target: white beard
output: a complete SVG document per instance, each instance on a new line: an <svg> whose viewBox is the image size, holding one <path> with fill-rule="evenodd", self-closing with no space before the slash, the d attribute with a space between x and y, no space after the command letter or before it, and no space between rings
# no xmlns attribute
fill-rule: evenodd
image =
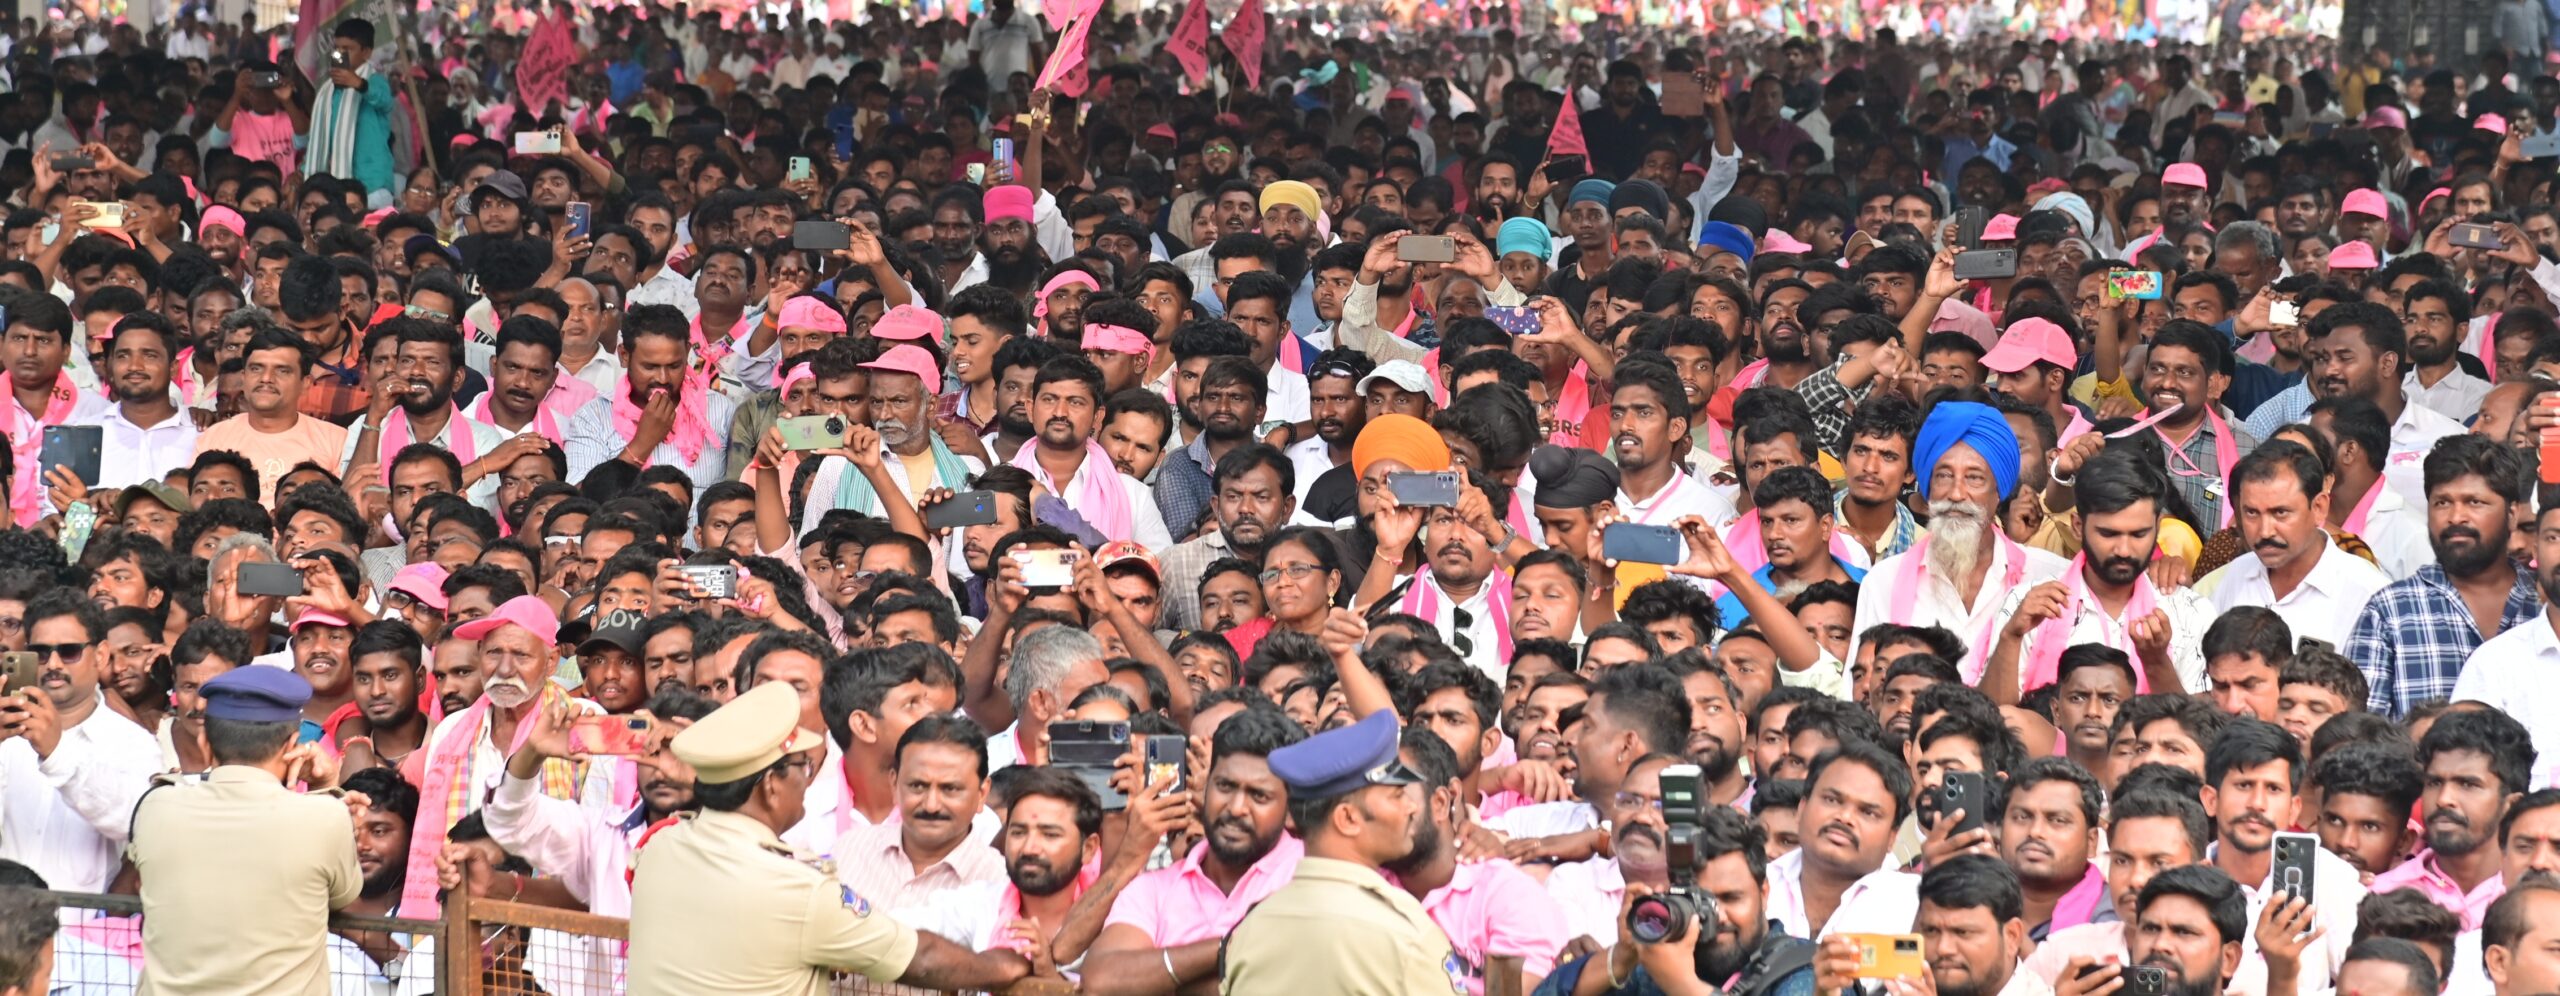
<svg viewBox="0 0 2560 996"><path fill-rule="evenodd" d="M1952 583L1959 584L1981 564L1982 541L1990 524L1977 505L1967 502L1942 500L1930 502L1928 565Z"/></svg>

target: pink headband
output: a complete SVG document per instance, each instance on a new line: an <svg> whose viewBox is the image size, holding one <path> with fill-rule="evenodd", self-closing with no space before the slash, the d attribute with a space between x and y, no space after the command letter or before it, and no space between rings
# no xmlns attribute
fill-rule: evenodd
<svg viewBox="0 0 2560 996"><path fill-rule="evenodd" d="M785 304L777 324L778 328L796 328L811 329L840 335L846 332L848 327L843 314L824 300L803 296L793 298Z"/></svg>
<svg viewBox="0 0 2560 996"><path fill-rule="evenodd" d="M1154 348L1149 336L1124 326L1101 324L1089 324L1084 328L1082 340L1083 347L1088 350L1098 350L1135 355L1145 358L1151 356Z"/></svg>
<svg viewBox="0 0 2560 996"><path fill-rule="evenodd" d="M221 228L231 232L237 236L245 237L245 219L232 207L217 205L206 210L202 216L202 225L206 228Z"/></svg>
<svg viewBox="0 0 2560 996"><path fill-rule="evenodd" d="M777 391L780 396L787 397L793 385L802 382L814 382L815 376L809 363L804 362L793 366L784 375L777 387Z"/></svg>
<svg viewBox="0 0 2560 996"><path fill-rule="evenodd" d="M1043 286L1035 300L1034 318L1045 318L1048 313L1048 298L1065 286L1080 285L1091 291L1100 291L1100 285L1094 277L1082 270L1070 269L1060 273Z"/></svg>

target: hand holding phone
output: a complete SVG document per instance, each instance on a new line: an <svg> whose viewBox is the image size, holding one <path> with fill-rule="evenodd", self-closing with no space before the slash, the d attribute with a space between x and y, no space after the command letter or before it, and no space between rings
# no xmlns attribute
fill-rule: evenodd
<svg viewBox="0 0 2560 996"><path fill-rule="evenodd" d="M572 754L634 756L648 753L649 738L653 725L648 716L583 715L573 720L569 732L569 748Z"/></svg>

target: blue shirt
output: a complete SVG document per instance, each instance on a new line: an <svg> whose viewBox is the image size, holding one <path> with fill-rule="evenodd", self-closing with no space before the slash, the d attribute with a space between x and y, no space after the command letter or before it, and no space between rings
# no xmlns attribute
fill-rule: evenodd
<svg viewBox="0 0 2560 996"><path fill-rule="evenodd" d="M1575 991L1584 972L1596 970L1607 976L1606 949L1600 955L1558 963L1533 992L1533 996L1564 996ZM1767 996L1814 996L1814 972L1809 965L1785 976L1766 989ZM1640 964L1631 974L1625 985L1602 990L1606 996L1664 996L1665 990L1651 979L1646 969ZM1729 980L1705 980L1711 985L1722 987ZM1769 929L1774 933L1780 929L1773 923ZM1622 938L1621 943L1631 943L1630 939Z"/></svg>
<svg viewBox="0 0 2560 996"><path fill-rule="evenodd" d="M1716 603L1720 625L1730 629L1749 617L1739 597L1729 591L1719 597ZM1762 590L1774 595L1777 589L1773 579L1774 565L1765 564L1752 574L1754 580ZM1846 573L1852 582L1862 583L1868 571L1841 561L1836 557L1832 560Z"/></svg>
<svg viewBox="0 0 2560 996"><path fill-rule="evenodd" d="M2424 701L2449 699L2466 662L2485 641L2470 610L2438 563L2421 565L2413 575L2386 586L2369 601L2359 615L2343 651L2365 675L2369 685L2367 711L2395 720ZM2502 607L2500 632L2535 623L2544 612L2532 569L2518 563L2513 584Z"/></svg>

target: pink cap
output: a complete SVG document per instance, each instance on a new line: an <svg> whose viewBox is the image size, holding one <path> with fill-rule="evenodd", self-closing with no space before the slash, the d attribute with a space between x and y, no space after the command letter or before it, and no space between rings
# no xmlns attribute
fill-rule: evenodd
<svg viewBox="0 0 2560 996"><path fill-rule="evenodd" d="M538 637L544 645L556 644L558 637L558 618L548 604L536 596L525 595L512 598L501 605L491 614L453 628L453 635L459 639L480 641L504 625L516 625Z"/></svg>
<svg viewBox="0 0 2560 996"><path fill-rule="evenodd" d="M2473 122L2473 126L2476 130L2487 131L2502 135L2508 131L2508 121L2504 116L2494 113L2483 113Z"/></svg>
<svg viewBox="0 0 2560 996"><path fill-rule="evenodd" d="M2419 210L2423 211L2430 202L2441 197L2450 197L2451 187L2436 187L2423 196L2419 204Z"/></svg>
<svg viewBox="0 0 2560 996"><path fill-rule="evenodd" d="M1068 269L1059 273L1044 285L1034 299L1034 318L1045 318L1048 312L1048 298L1063 287L1082 285L1090 292L1097 292L1101 289L1099 283L1091 274L1079 269Z"/></svg>
<svg viewBox="0 0 2560 996"><path fill-rule="evenodd" d="M1123 326L1104 324L1089 324L1084 327L1082 339L1083 348L1089 351L1096 350L1150 357L1154 349L1151 340L1143 333Z"/></svg>
<svg viewBox="0 0 2560 996"><path fill-rule="evenodd" d="M2378 190L2368 188L2348 192L2342 203L2341 212L2366 215L2377 218L2389 218L2388 202L2384 195Z"/></svg>
<svg viewBox="0 0 2560 996"><path fill-rule="evenodd" d="M207 209L202 215L201 220L203 228L222 228L242 237L246 235L245 220L235 209L227 206L217 205Z"/></svg>
<svg viewBox="0 0 2560 996"><path fill-rule="evenodd" d="M844 334L848 328L844 315L830 303L820 298L801 295L786 302L778 321L778 328L787 329L793 328L810 329L837 334Z"/></svg>
<svg viewBox="0 0 2560 996"><path fill-rule="evenodd" d="M2068 332L2052 321L2037 317L2028 317L2012 323L1982 360L1986 368L2003 374L2024 371L2039 361L2051 363L2065 370L2075 369L2077 357L2076 350Z"/></svg>
<svg viewBox="0 0 2560 996"><path fill-rule="evenodd" d="M1168 124L1159 123L1149 128L1146 133L1147 137L1161 138L1169 140L1176 140L1178 136L1174 129Z"/></svg>
<svg viewBox="0 0 2560 996"><path fill-rule="evenodd" d="M1418 101L1416 95L1410 88L1398 87L1390 90L1384 99L1389 102L1400 100L1410 103Z"/></svg>
<svg viewBox="0 0 2560 996"><path fill-rule="evenodd" d="M934 311L912 304L891 308L873 323L871 334L873 338L897 341L935 341L943 331L943 320Z"/></svg>
<svg viewBox="0 0 2560 996"><path fill-rule="evenodd" d="M395 213L394 208L384 207L368 213L361 221L361 226L366 229L375 229L382 221Z"/></svg>
<svg viewBox="0 0 2560 996"><path fill-rule="evenodd" d="M430 562L407 565L398 571L387 586L388 590L406 593L422 604L441 612L448 608L448 599L441 589L450 572L440 565Z"/></svg>
<svg viewBox="0 0 2560 996"><path fill-rule="evenodd" d="M2408 122L2405 112L2398 108L2386 106L2371 109L2362 122L2363 129L2370 130L2384 128L2406 130Z"/></svg>
<svg viewBox="0 0 2560 996"><path fill-rule="evenodd" d="M1694 162L1683 162L1682 167L1682 173L1691 175L1704 176L1708 173L1704 166Z"/></svg>
<svg viewBox="0 0 2560 996"><path fill-rule="evenodd" d="M353 624L343 616L337 613L317 609L305 611L294 620L291 626L291 631L298 632L309 626L324 626L340 628L352 628Z"/></svg>
<svg viewBox="0 0 2560 996"><path fill-rule="evenodd" d="M987 222L1008 219L1029 222L1033 220L1035 199L1031 189L1015 184L1005 184L988 189L984 196L984 212Z"/></svg>
<svg viewBox="0 0 2560 996"><path fill-rule="evenodd" d="M912 374L919 378L928 394L938 393L942 385L942 375L932 355L921 347L902 343L887 350L880 358L858 365L865 369Z"/></svg>
<svg viewBox="0 0 2560 996"><path fill-rule="evenodd" d="M2379 264L2377 254L2369 243L2360 239L2346 242L2332 249L2327 258L2327 267L2332 270L2342 269L2361 270L2378 268Z"/></svg>
<svg viewBox="0 0 2560 996"><path fill-rule="evenodd" d="M1795 238L1783 230L1771 229L1765 235L1759 248L1761 252L1792 253L1802 253L1811 251L1812 246Z"/></svg>
<svg viewBox="0 0 2560 996"><path fill-rule="evenodd" d="M783 374L777 385L777 395L787 396L795 384L803 382L813 382L815 378L814 373L809 363L804 362L793 366Z"/></svg>
<svg viewBox="0 0 2560 996"><path fill-rule="evenodd" d="M2163 176L2162 183L2202 188L2210 186L2203 168L2199 164L2182 162L2168 165Z"/></svg>
<svg viewBox="0 0 2560 996"><path fill-rule="evenodd" d="M1987 222L1982 237L1986 240L2001 241L2014 240L2017 236L2017 227L2020 219L2016 216L2004 213L1994 217Z"/></svg>

